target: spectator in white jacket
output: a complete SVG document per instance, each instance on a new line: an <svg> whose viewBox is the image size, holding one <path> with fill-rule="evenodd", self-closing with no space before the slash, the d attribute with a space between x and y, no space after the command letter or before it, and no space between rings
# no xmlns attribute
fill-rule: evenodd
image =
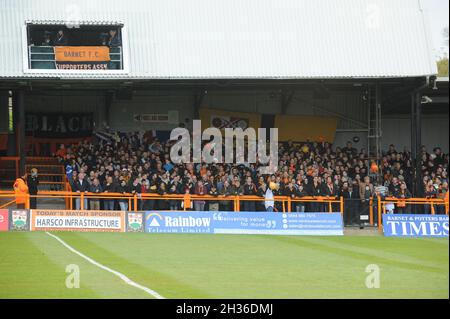
<svg viewBox="0 0 450 319"><path fill-rule="evenodd" d="M274 195L272 190L278 189L278 184L274 183L275 182L270 182L269 186L266 191L265 196L265 207L267 212L273 212L274 210Z"/></svg>

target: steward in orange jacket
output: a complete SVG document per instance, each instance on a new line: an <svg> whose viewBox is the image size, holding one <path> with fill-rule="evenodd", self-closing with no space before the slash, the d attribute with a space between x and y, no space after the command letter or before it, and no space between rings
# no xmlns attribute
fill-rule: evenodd
<svg viewBox="0 0 450 319"><path fill-rule="evenodd" d="M16 204L18 209L22 209L26 207L27 197L29 192L28 187L25 181L27 177L26 174L24 176L17 178L13 186L14 188L15 195L16 199Z"/></svg>

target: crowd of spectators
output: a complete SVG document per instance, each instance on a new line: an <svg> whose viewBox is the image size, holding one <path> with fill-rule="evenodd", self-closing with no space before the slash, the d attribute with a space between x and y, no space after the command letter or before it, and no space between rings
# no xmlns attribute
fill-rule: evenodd
<svg viewBox="0 0 450 319"><path fill-rule="evenodd" d="M346 224L352 223L356 217L357 212L368 207L370 198L378 192L385 196L404 198L411 197L414 171L410 151L398 151L393 144L383 154L380 167L381 178L372 172L366 149L357 150L350 141L343 147L334 147L328 142L279 143L279 163L277 173L270 175L261 175L258 171L258 164L239 165L222 163L210 164L201 163L175 164L171 162L169 154L173 141L162 142L145 132L123 133L109 133L103 132L91 140L68 146L61 145L56 155L66 168L67 177L74 192L140 194L144 193L167 194L206 194L217 196L217 201L193 201L193 210L233 210L233 202L220 197L230 195L253 195L264 197L270 184L277 188L270 187L274 195L282 195L297 198L307 196L344 196L346 208ZM448 172L449 154L443 154L441 148L437 147L430 151L422 147L422 168L424 197L444 197L448 189ZM182 209L183 202L179 200L139 200L139 208L143 210L173 210ZM100 200L92 199L84 205L93 209L128 210L128 200ZM326 210L323 204L315 203L293 202L292 211L315 211ZM242 201L241 210L248 211L267 210L264 201ZM403 212L407 208L399 205L395 207L396 212ZM281 210L281 203L275 202L273 210ZM77 202L77 209L81 205Z"/></svg>

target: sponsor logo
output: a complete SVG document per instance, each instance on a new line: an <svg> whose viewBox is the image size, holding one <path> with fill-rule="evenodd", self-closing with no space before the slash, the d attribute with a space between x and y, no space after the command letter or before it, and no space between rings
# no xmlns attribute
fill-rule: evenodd
<svg viewBox="0 0 450 319"><path fill-rule="evenodd" d="M11 213L11 229L14 230L27 230L27 227L28 211L24 210L12 210Z"/></svg>
<svg viewBox="0 0 450 319"><path fill-rule="evenodd" d="M157 213L153 212L147 212L146 216L145 231L156 233L211 233L234 234L257 234L290 235L343 235L342 215L339 213L293 213L285 214L261 212L242 212L238 214L231 212L194 211L178 212L166 212L162 211Z"/></svg>
<svg viewBox="0 0 450 319"><path fill-rule="evenodd" d="M419 236L442 237L449 237L449 220L448 216L424 215L396 214L384 214L383 217L384 234L387 236Z"/></svg>
<svg viewBox="0 0 450 319"><path fill-rule="evenodd" d="M158 213L151 213L147 215L146 219L150 227L160 227L161 225L162 220L163 222L163 216Z"/></svg>
<svg viewBox="0 0 450 319"><path fill-rule="evenodd" d="M128 213L128 231L135 232L142 231L143 229L143 214L141 213Z"/></svg>
<svg viewBox="0 0 450 319"><path fill-rule="evenodd" d="M178 216L163 216L158 213L151 213L147 215L148 227L162 227L160 226L168 227L210 227L211 223L211 217L194 217L190 216L186 217Z"/></svg>
<svg viewBox="0 0 450 319"><path fill-rule="evenodd" d="M235 117L225 116L221 116L213 115L211 118L211 125L216 128L220 129L229 128L240 128L245 130L245 129L249 127L249 119L245 118Z"/></svg>
<svg viewBox="0 0 450 319"><path fill-rule="evenodd" d="M125 232L125 213L118 211L78 211L74 212L70 211L57 211L33 210L31 220L32 218L31 230L41 230L45 231L56 230L71 231L75 230L80 231L98 231Z"/></svg>
<svg viewBox="0 0 450 319"><path fill-rule="evenodd" d="M189 216L190 217L180 217L182 216L174 217L166 216L164 220L165 222L165 226L168 227L209 227L211 223L211 218L197 218Z"/></svg>

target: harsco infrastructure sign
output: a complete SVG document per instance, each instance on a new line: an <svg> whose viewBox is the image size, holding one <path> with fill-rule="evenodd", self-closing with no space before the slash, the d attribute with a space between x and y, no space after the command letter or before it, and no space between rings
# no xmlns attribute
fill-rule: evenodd
<svg viewBox="0 0 450 319"><path fill-rule="evenodd" d="M207 211L201 212L193 211L179 212L169 211L155 212L146 212L145 217L145 228L146 232L157 233L204 233L227 234L258 234L281 235L343 235L343 225L341 213L280 213L258 212L217 212Z"/></svg>
<svg viewBox="0 0 450 319"><path fill-rule="evenodd" d="M449 216L443 215L425 215L403 214L383 214L383 227L385 236L402 236L433 237L449 237Z"/></svg>
<svg viewBox="0 0 450 319"><path fill-rule="evenodd" d="M121 211L88 211L44 210L31 210L31 231L73 231L96 232L125 232L125 212Z"/></svg>

